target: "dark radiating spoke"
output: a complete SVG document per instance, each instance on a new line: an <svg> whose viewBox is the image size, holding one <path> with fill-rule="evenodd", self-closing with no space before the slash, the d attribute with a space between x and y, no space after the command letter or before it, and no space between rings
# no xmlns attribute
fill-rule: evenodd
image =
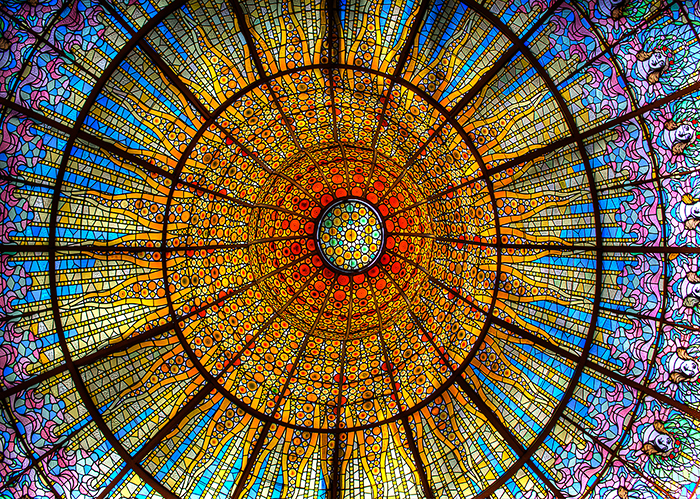
<svg viewBox="0 0 700 499"><path fill-rule="evenodd" d="M454 244L460 244L477 246L486 247L499 247L499 244L482 241L478 241L471 239L454 238L450 237L432 236L421 236L417 234L416 237L422 237L429 238L437 242L447 243Z"/></svg>
<svg viewBox="0 0 700 499"><path fill-rule="evenodd" d="M700 43L700 30L696 22L693 22L686 3L680 0L676 0L671 2L671 4L676 4L679 8L683 12L685 19L688 23L689 28L693 31L697 41Z"/></svg>
<svg viewBox="0 0 700 499"><path fill-rule="evenodd" d="M411 204L404 208L394 211L389 214L389 218L392 218L396 216L407 212L420 206L422 206L431 202L432 201L427 198L420 201Z"/></svg>
<svg viewBox="0 0 700 499"><path fill-rule="evenodd" d="M259 278L254 279L250 284L250 286L259 285L263 281L278 274L283 271L288 269L315 255L316 251L310 253L302 255L286 264L271 271Z"/></svg>
<svg viewBox="0 0 700 499"><path fill-rule="evenodd" d="M586 428L582 426L577 422L572 419L565 414L562 414L562 419L566 421L583 434L589 437L591 441L606 451L627 468L633 471L644 480L647 484L651 486L662 494L668 499L676 499L663 487L658 483L649 475L644 472L644 470L638 468L635 464L620 456L618 452L594 435Z"/></svg>
<svg viewBox="0 0 700 499"><path fill-rule="evenodd" d="M700 90L700 81L681 90L675 92L650 104L640 107L635 110L620 117L611 120L589 130L580 133L580 138L585 140L622 124L648 112L654 110ZM577 142L575 137L571 136L556 141L550 144L528 152L516 158L507 161L493 168L487 170L489 176L493 175L537 159ZM482 176L461 183L432 195L424 201L410 205L402 209L401 213L407 211L421 204L440 198L464 188L476 182L484 180Z"/></svg>
<svg viewBox="0 0 700 499"><path fill-rule="evenodd" d="M326 0L326 11L328 30L326 41L328 48L328 61L331 65L337 63L339 59L339 55L335 49L335 41L339 44L340 38L336 17L338 12L338 0ZM333 68L329 68L321 73L328 78L329 95L331 104L332 130L334 142L339 143L339 132L337 114L337 109L335 101L335 93L334 72Z"/></svg>
<svg viewBox="0 0 700 499"><path fill-rule="evenodd" d="M256 70L260 78L264 78L266 75L261 59L247 22L246 16L238 0L227 0L235 17L239 28L248 48L250 56L252 59Z"/></svg>
<svg viewBox="0 0 700 499"><path fill-rule="evenodd" d="M77 130L77 138L104 150L112 154L141 167L144 171L152 173L172 181L178 181L173 174L126 150L121 148L115 143L105 141L83 131Z"/></svg>
<svg viewBox="0 0 700 499"><path fill-rule="evenodd" d="M307 284L311 282L320 274L321 270L319 269L311 275L283 305L272 313L261 325L256 332L231 359L231 363L233 364L242 358L244 354L263 334L267 332L276 319L282 315L287 310L289 306L293 304L304 290ZM216 375L217 379L221 378L225 372L224 368Z"/></svg>
<svg viewBox="0 0 700 499"><path fill-rule="evenodd" d="M351 284L347 323L341 350L340 365L338 385L338 394L335 407L336 423L335 445L333 451L331 470L332 474L330 492L330 499L339 499L341 496L341 487L342 475L341 471L342 465L342 459L340 455L341 433L341 415L343 407L342 399L345 371L345 365L347 358L347 345L351 327L352 308L354 292L353 285Z"/></svg>
<svg viewBox="0 0 700 499"><path fill-rule="evenodd" d="M423 336L427 338L429 342L434 349L436 354L439 358L439 361L447 367L453 374L456 370L455 365L447 352L445 348L439 346L435 341L432 334L425 329L422 322L413 310L411 302L401 287L391 275L387 272L385 272L385 276L398 292L407 306L406 310L415 326L419 328Z"/></svg>
<svg viewBox="0 0 700 499"><path fill-rule="evenodd" d="M462 376L458 376L456 384L460 387L470 401L474 404L500 436L515 453L521 458L525 453L525 448L510 431L479 394ZM565 499L562 494L541 471L536 463L533 463L532 459L528 459L527 464L530 468L545 485L554 495L558 499Z"/></svg>
<svg viewBox="0 0 700 499"><path fill-rule="evenodd" d="M536 464L532 463L531 458L535 448L533 445L528 449L526 449L516 441L510 442L515 439L486 405L476 391L472 389L459 373L455 378L456 382L494 426L494 427L515 451L523 465L528 465L532 470L559 499L553 486L541 472ZM480 311L485 314L489 312L482 309L472 301L466 298L457 291L442 283L428 274L430 282L451 293L459 299L475 309ZM495 324L510 330L522 331L526 334L521 328L491 314L490 320ZM413 262L409 262L422 271L427 274L427 270ZM582 357L574 356L576 361L580 361ZM434 348L438 347L433 343Z"/></svg>
<svg viewBox="0 0 700 499"><path fill-rule="evenodd" d="M48 244L0 244L0 253L10 253L33 252L48 252L50 248Z"/></svg>
<svg viewBox="0 0 700 499"><path fill-rule="evenodd" d="M665 320L659 317L638 312L634 312L630 310L622 310L613 308L605 305L601 305L600 308L603 311L617 315L630 318L634 318L638 319L642 321L651 321L665 323ZM697 329L691 326L685 326L692 331Z"/></svg>
<svg viewBox="0 0 700 499"><path fill-rule="evenodd" d="M97 147L117 155L143 168L147 171L162 176L171 180L175 180L173 174L154 165L118 147L114 144L82 131L66 125L33 110L11 101L4 97L0 97L0 105L24 115L31 120L38 122L67 134L75 133L76 137Z"/></svg>
<svg viewBox="0 0 700 499"><path fill-rule="evenodd" d="M417 446L413 432L409 421L408 416L403 416L401 421L407 441L414 463L414 465L418 474L422 489L427 499L434 499L435 495L429 481L420 451Z"/></svg>
<svg viewBox="0 0 700 499"><path fill-rule="evenodd" d="M655 175L654 178L644 179L631 182L626 182L624 177L620 179L621 181L605 187L603 187L598 191L601 193L623 189L623 188L628 189L634 187L646 186L650 184L656 184L655 187L659 188L660 193L664 191L660 189L662 181L683 176L694 176L700 174L700 169L696 168L682 171L678 171L661 175Z"/></svg>
<svg viewBox="0 0 700 499"><path fill-rule="evenodd" d="M293 364L292 368L287 374L282 390L280 390L279 395L271 414L273 419L281 406L282 402L286 397L285 393L290 385L293 374L297 369L300 363L309 340L311 336L316 329L330 297L330 292L324 299L324 301L311 328L305 334L302 344L299 348L299 352ZM262 445L269 431L270 423L268 422L263 429L250 456L245 468L239 476L235 490L229 497L229 499L239 499L245 487L245 484L251 474L252 468L262 450ZM305 286L302 286L297 293L287 304L287 306L293 302ZM319 269L313 277L315 277L320 271Z"/></svg>
<svg viewBox="0 0 700 499"><path fill-rule="evenodd" d="M178 426L181 421L186 417L211 393L220 386L212 376L201 390L173 415L168 423L159 430L142 448L134 457L139 461L145 458L149 452L156 448L163 439ZM226 371L240 359L242 355L256 340L290 304L294 302L305 286L301 286L295 295L290 298L283 307L273 313L259 329L257 332L236 355L227 360L222 372ZM259 439L258 442L264 442L271 423L268 419ZM254 463L261 449L260 447L258 450L251 454L250 463ZM238 484L236 490L241 489L246 480L242 477ZM320 270L318 270L306 281L309 282L317 276ZM240 493L239 490L238 495L234 492L232 496L237 498ZM291 378L290 372L287 381Z"/></svg>
<svg viewBox="0 0 700 499"><path fill-rule="evenodd" d="M411 232L395 231L388 234L397 237L406 237L404 236L413 237L417 237L426 239L431 240L436 240L440 239L440 238L431 233L419 232ZM460 240L460 242L467 242L467 240ZM389 219L393 218L393 216L390 216Z"/></svg>
<svg viewBox="0 0 700 499"><path fill-rule="evenodd" d="M15 313L11 312L7 315L0 316L0 324L17 321L24 318L30 317L35 315L46 314L53 311L50 306L49 308L45 308L30 310L20 313Z"/></svg>
<svg viewBox="0 0 700 499"><path fill-rule="evenodd" d="M445 120L436 128L433 134L428 137L428 138L406 163L399 174L388 188L381 195L378 202L380 202L388 196L389 196L408 173L415 163L417 163L422 155L429 145L441 132L443 128L447 125L448 121Z"/></svg>
<svg viewBox="0 0 700 499"><path fill-rule="evenodd" d="M325 175L323 170L312 154L305 150L305 154L314 164L319 177L320 177L321 181L329 191L330 194L333 195L335 191L326 175Z"/></svg>
<svg viewBox="0 0 700 499"><path fill-rule="evenodd" d="M285 237L277 237L256 239L252 241L243 243L221 244L204 245L196 246L198 245L191 246L187 245L183 246L169 246L162 248L156 248L156 251L161 251L167 253L178 253L190 251L199 251L203 250L207 251L212 250L240 249L249 248L255 245L264 243L275 242L301 240L309 239L310 236L289 236Z"/></svg>
<svg viewBox="0 0 700 499"><path fill-rule="evenodd" d="M180 179L177 181L177 185L185 186L193 190L211 195L215 197L228 200L236 204L250 208L254 208L260 206L236 197L228 195L228 194L205 187L199 184L198 184Z"/></svg>
<svg viewBox="0 0 700 499"><path fill-rule="evenodd" d="M89 76L95 81L99 81L99 76L95 74L89 69L82 65L73 55L66 52L57 46L50 40L45 37L41 32L37 32L24 22L24 20L15 16L2 5L0 3L0 13L6 16L14 22L20 28L33 36L47 47L50 47L54 52L54 53L79 69L84 73Z"/></svg>
<svg viewBox="0 0 700 499"><path fill-rule="evenodd" d="M392 100L392 94L396 81L396 77L400 77L403 73L404 67L414 47L417 36L422 25L426 14L431 3L431 0L422 0L410 31L407 37L394 70L392 78L386 92L382 109L377 119L378 120L377 127L372 138L371 147L374 152L372 165L368 179L368 184L373 178L374 172L376 168L377 158L377 142L386 120L386 116L389 105Z"/></svg>
<svg viewBox="0 0 700 499"><path fill-rule="evenodd" d="M625 317L631 317L646 321L654 322L672 327L678 329L700 333L700 327L687 324L677 323L669 320L663 317L659 317L637 313L635 313L625 310L619 310L601 305L601 310L617 315Z"/></svg>
<svg viewBox="0 0 700 499"><path fill-rule="evenodd" d="M502 70L510 63L519 52L519 50L515 45L511 45L509 49L500 56L500 57L484 75L480 77L474 86L468 90L466 94L452 107L450 114L456 117L462 110L470 104L475 97L481 93L484 89L496 76Z"/></svg>
<svg viewBox="0 0 700 499"><path fill-rule="evenodd" d="M73 364L77 366L82 366L91 365L113 354L127 349L138 344L152 339L173 329L174 322L188 319L197 315L221 303L231 297L244 292L254 285L250 284L245 286L236 292L229 293L211 302L205 304L182 316L177 317L176 320L154 327L140 334L123 339L106 347L84 357L73 360ZM5 398L28 389L67 370L69 365L63 364L43 373L28 379L9 388L0 392L0 398Z"/></svg>
<svg viewBox="0 0 700 499"><path fill-rule="evenodd" d="M700 253L700 248L688 247L672 247L650 246L620 245L608 245L598 248L593 245L548 245L526 244L504 244L501 248L530 249L555 250L562 251L599 251L603 253L647 254L691 254Z"/></svg>
<svg viewBox="0 0 700 499"><path fill-rule="evenodd" d="M651 103L639 107L633 111L599 125L586 131L581 133L581 138L586 139L622 124L635 118L685 97L700 90L700 82L697 82L682 89L660 98Z"/></svg>
<svg viewBox="0 0 700 499"><path fill-rule="evenodd" d="M334 436L334 445L331 464L331 471L332 475L330 483L329 499L339 499L340 495L340 489L339 489L341 477L341 473L339 468L340 464L340 457L341 433L337 432ZM340 412L338 407L338 413Z"/></svg>
<svg viewBox="0 0 700 499"><path fill-rule="evenodd" d="M564 0L556 0L547 10L536 22L521 38L526 43L537 31L545 22L549 20L564 2Z"/></svg>
<svg viewBox="0 0 700 499"><path fill-rule="evenodd" d="M647 396L654 398L661 402L674 408L679 411L690 415L700 422L700 411L664 394L658 392L648 387L648 386L625 377L605 367L587 360L586 367L599 373L604 376L624 385L635 391L640 392Z"/></svg>
<svg viewBox="0 0 700 499"><path fill-rule="evenodd" d="M469 244L477 246L492 247L499 247L503 249L529 250L552 251L585 252L617 253L634 254L693 254L700 253L700 247L645 246L627 245L605 245L599 248L593 242L589 245L558 243L507 243L495 244L482 241L477 241L455 238L438 237L425 235L424 237L432 239L436 241L457 244ZM413 235L421 237L420 233ZM395 235L402 235L402 233L395 233Z"/></svg>
<svg viewBox="0 0 700 499"><path fill-rule="evenodd" d="M493 199L493 189L488 178L486 166L482 158L472 140L462 127L456 122L454 118L445 113L447 121L456 131L469 150L481 170L481 176L465 183L467 185L478 180L484 180L487 184L491 196ZM436 199L441 196L435 194L417 203L410 205L401 211L406 211L429 200ZM442 107L437 103L433 103L433 107ZM431 138L437 135L435 133ZM384 195L388 195L387 191Z"/></svg>
<svg viewBox="0 0 700 499"><path fill-rule="evenodd" d="M335 91L334 72L332 68L327 70L322 73L327 77L328 81L329 95L331 106L332 126L332 130L334 142L338 143L340 142L339 135L338 131L339 131L338 123L337 106L335 100ZM332 0L328 0L329 5Z"/></svg>
<svg viewBox="0 0 700 499"><path fill-rule="evenodd" d="M303 236L293 236L262 238L248 242L196 245L172 246L160 247L162 246L120 246L98 245L91 244L87 245L76 244L72 245L51 246L47 245L0 245L0 253L37 252L47 252L53 250L64 253L173 253L189 251L239 249L248 248L258 244L272 242L300 240L308 240L311 236L305 235Z"/></svg>
<svg viewBox="0 0 700 499"><path fill-rule="evenodd" d="M376 297L376 293L372 293L372 297L378 321L378 330L377 335L380 345L383 357L384 357L390 382L392 393L398 409L398 413L401 413L404 409L394 376L395 367L389 355L389 351L387 347L386 342L383 336L384 328L381 312L378 301Z"/></svg>
<svg viewBox="0 0 700 499"><path fill-rule="evenodd" d="M340 143L340 149L342 157L345 174L345 179L349 186L353 183L353 173L351 170L347 157L347 153L345 145L346 144ZM370 178L365 179L365 183Z"/></svg>
<svg viewBox="0 0 700 499"><path fill-rule="evenodd" d="M45 184L38 182L33 181L20 177L13 177L0 173L0 181L2 181L19 186L28 186L37 187L43 189L53 190L54 186L53 185Z"/></svg>
<svg viewBox="0 0 700 499"><path fill-rule="evenodd" d="M622 384L635 391L641 392L662 402L680 411L691 415L700 421L700 411L652 389L647 386L625 377L603 366L597 364L589 359L585 359L586 367L599 373L604 376ZM581 361L583 357L553 343L548 340L540 337L516 324L504 320L498 317L492 317L492 323L506 330L512 334L525 340L564 359L577 363ZM453 289L452 292L456 297L474 307L478 308L475 304ZM451 289L444 286L446 290Z"/></svg>
<svg viewBox="0 0 700 499"><path fill-rule="evenodd" d="M407 438L413 459L414 465L419 477L423 491L427 499L433 499L435 496L429 482L421 454L418 450L412 430L407 415L400 419ZM390 381L392 393L398 408L398 413L401 414L404 408L401 402L401 397L398 391L397 384L394 375L395 367L390 357L386 342L383 336L383 324L380 307L376 298L376 293L372 293L372 297L379 323L378 337L383 357L387 367L388 376Z"/></svg>
<svg viewBox="0 0 700 499"><path fill-rule="evenodd" d="M305 240L310 238L312 236L284 236L286 237L281 237L261 238L253 241L251 244L255 244L271 242L289 241L296 240Z"/></svg>
<svg viewBox="0 0 700 499"><path fill-rule="evenodd" d="M688 95L700 89L700 83L696 83L618 118L611 120L581 134L581 138L585 139L617 126L636 117ZM172 174L155 166L136 156L94 136L78 131L78 137L92 144L109 151L137 164L146 170L168 178L173 178ZM576 139L571 136L527 153L488 170L489 174L494 174L538 158L574 143ZM71 128L6 99L0 97L0 104L23 114L30 118L67 133L72 132ZM430 199L435 199L460 189L480 179L474 179L450 188L434 195ZM190 184L191 188L202 189L204 187ZM412 208L408 207L403 210Z"/></svg>
<svg viewBox="0 0 700 499"><path fill-rule="evenodd" d="M110 494L114 487L118 485L130 470L130 468L126 467L122 467L121 471L101 490L100 494L95 497L95 499L106 499Z"/></svg>
<svg viewBox="0 0 700 499"><path fill-rule="evenodd" d="M386 250L386 253L390 254L401 260L411 266L421 271L426 277L426 278L430 279L430 275L428 271L423 267L411 259L409 259L397 253L395 253L390 250ZM416 290L414 296L410 298L406 295L403 289L399 287L398 282L392 277L391 277L387 271L387 277L391 283L392 283L399 293L403 295L404 299L408 306L409 310L411 310L410 304L411 302L411 298L415 298L415 296L420 294L420 289Z"/></svg>
<svg viewBox="0 0 700 499"><path fill-rule="evenodd" d="M51 491L56 499L60 499L61 497L53 486L53 482L49 480L40 464L41 459L37 460L26 442L26 435L20 433L19 428L14 416L6 400L3 397L0 401L0 405L6 414L10 424L18 439L23 452L30 462L29 468L23 470L16 475L14 481L18 481L22 477L24 473L33 468L42 477L50 491ZM7 488L14 485L13 480L3 485Z"/></svg>
<svg viewBox="0 0 700 499"><path fill-rule="evenodd" d="M441 358L441 362L447 366L452 373L449 382L442 386L449 386L456 381L464 391L464 384L469 388L461 374L461 370L454 368L448 356L444 353L442 348L437 345L430 334L424 329L419 319L413 314L410 302L403 291L391 276L387 274L387 277L399 292L407 304L408 308L408 312L411 316L413 321L421 330L423 334L429 341L435 351ZM501 422L496 416L492 414L490 410L487 411L488 407L484 404L477 404L477 406L494 426L504 439L508 436L514 441L514 437L501 424L502 430L493 422L495 421ZM412 439L411 429L406 418L402 419L408 437ZM536 474L547 480L535 467L532 467ZM549 482L548 487L556 494L554 487ZM520 457L524 455L525 451L520 446ZM418 455L417 459L420 459L417 449L411 451ZM416 446L414 441L412 445L409 439L409 446ZM477 395L476 399L482 400ZM530 462L528 457L526 462Z"/></svg>
<svg viewBox="0 0 700 499"><path fill-rule="evenodd" d="M639 103L631 89L629 80L622 69L619 60L613 56L610 61L614 68L623 80L630 102L634 103L634 108L639 108ZM610 459L600 471L599 475L590 487L591 490L595 490L599 484L608 473L609 469L613 466L614 460ZM669 287L669 279L663 279L661 302L661 310L666 310L669 299L668 293ZM651 139L649 131L641 119L638 124L640 126L649 151L653 151L655 147ZM660 349L660 343L663 335L658 334L654 350L649 361L649 366L655 366ZM587 21L605 44L605 38L584 10L578 6L580 15ZM620 441L624 440L625 436L631 431L634 423L634 418L630 418L622 433ZM644 402L644 394L638 391L636 404L633 409L634 414ZM660 213L660 222L662 226L667 226L666 214L662 206ZM658 162L653 162L654 178L659 179L660 173ZM668 234L662 230L662 241L664 246L668 246ZM648 369L644 378L648 384L653 369ZM669 255L663 255L663 265L669 265ZM656 181L656 187L659 192L663 191L661 181ZM661 14L663 9L658 9L653 17ZM679 8L683 8L682 2L678 2ZM641 25L648 24L643 22L636 28L641 29ZM612 54L613 46L608 47ZM669 7L675 2L671 1L668 5ZM620 44L616 41L615 46Z"/></svg>
<svg viewBox="0 0 700 499"><path fill-rule="evenodd" d="M421 271L426 277L429 280L440 287L444 289L448 292L455 293L456 291L452 288L438 280L424 267L418 263L413 260L406 257L398 253L396 253L390 250L387 250L387 253L392 255L413 267ZM488 312L474 305L472 305L486 315L488 315Z"/></svg>
<svg viewBox="0 0 700 499"><path fill-rule="evenodd" d="M237 482L236 487L228 499L239 499L243 491L246 482L252 471L254 465L262 449L272 424L269 420L264 425L252 450L249 456L244 469L240 472Z"/></svg>
<svg viewBox="0 0 700 499"><path fill-rule="evenodd" d="M700 82L695 83L661 98L649 104L639 107L634 110L619 117L610 120L588 130L580 133L580 138L584 140L590 138L640 116L653 110L657 109L682 98L690 94L700 90ZM530 152L523 156L508 161L489 170L489 174L498 173L556 150L575 143L576 137L569 137L555 142L542 148Z"/></svg>
<svg viewBox="0 0 700 499"><path fill-rule="evenodd" d="M284 213L292 216L298 218L309 221L311 218L301 213L279 206L264 204L255 204L256 208L270 210L275 211L279 213Z"/></svg>
<svg viewBox="0 0 700 499"><path fill-rule="evenodd" d="M386 111L388 106L391 99L394 83L394 81L392 80L385 94L382 96L384 101L383 104L382 109L378 118L378 122L377 127L373 135L371 144L371 148L375 151L377 141L383 127L383 124L386 118ZM376 152L373 158L373 164L376 163Z"/></svg>
<svg viewBox="0 0 700 499"><path fill-rule="evenodd" d="M483 309L481 306L465 297L455 288L448 285L436 278L424 267L416 262L401 255L390 251L386 251L389 253L400 259L423 273L429 281L446 292L452 294L469 305L475 310L477 310L486 316L492 316L491 311ZM490 319L496 324L500 319L494 316Z"/></svg>
<svg viewBox="0 0 700 499"><path fill-rule="evenodd" d="M560 80L561 82L565 82L571 78L576 74L584 71L594 65L599 60L606 55L609 54L623 42L632 38L639 32L655 22L670 6L678 2L678 0L672 0L669 4L664 4L656 10L653 14L633 28L622 35L613 43L609 45L602 51L596 55L588 59L584 64L570 72L568 75ZM591 27L595 25L594 23L590 23ZM590 22L590 18L586 20Z"/></svg>
<svg viewBox="0 0 700 499"><path fill-rule="evenodd" d="M145 39L141 39L138 44L151 61L161 72L165 77L185 98L201 115L207 121L212 121L214 125L241 149L249 157L267 172L280 177L291 183L309 195L309 198L312 202L314 198L300 185L287 176L275 171L265 164L217 121L205 104L201 102L165 61L160 56L156 51ZM133 34L133 30L125 20L108 4L103 0L99 0L102 5L128 30ZM244 205L245 202L236 198L230 198ZM192 185L180 180L179 183L186 185ZM260 77L265 77L265 73L260 73ZM283 114L282 115L286 125L287 121ZM275 100L276 104L280 110L279 103ZM253 46L250 50L254 50Z"/></svg>
<svg viewBox="0 0 700 499"><path fill-rule="evenodd" d="M194 395L190 395L186 404L180 408L174 415L171 415L167 423L152 437L148 440L134 456L135 461L140 462L147 457L149 453L157 447L165 437L177 428L184 418L193 412L204 399L216 389L216 385L212 382L208 382Z"/></svg>
<svg viewBox="0 0 700 499"><path fill-rule="evenodd" d="M267 76L255 44L245 15L238 0L229 0L229 1L247 45L257 71L260 78L266 78ZM285 114L278 95L270 83L264 84L268 91L272 102L279 114L282 122L287 130L290 137L299 151L303 152L315 165L322 179L330 189L320 167L314 156L305 148L300 143L295 129L292 125L292 120Z"/></svg>

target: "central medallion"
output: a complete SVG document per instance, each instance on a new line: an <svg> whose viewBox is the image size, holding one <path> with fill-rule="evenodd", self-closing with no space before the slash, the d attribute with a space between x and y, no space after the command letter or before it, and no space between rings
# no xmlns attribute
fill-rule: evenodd
<svg viewBox="0 0 700 499"><path fill-rule="evenodd" d="M328 206L319 219L316 232L317 242L320 254L325 263L333 269L343 273L353 273L360 272L370 267L376 262L382 251L384 240L384 229L382 220L378 212L368 203L359 199L343 199Z"/></svg>

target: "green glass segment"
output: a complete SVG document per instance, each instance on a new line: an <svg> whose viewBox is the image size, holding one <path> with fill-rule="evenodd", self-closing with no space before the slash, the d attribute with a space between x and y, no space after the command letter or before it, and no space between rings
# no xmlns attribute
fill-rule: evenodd
<svg viewBox="0 0 700 499"><path fill-rule="evenodd" d="M356 272L361 271L373 265L377 259L381 251L383 243L383 228L381 218L372 206L362 200L350 199L337 202L329 206L323 214L318 225L317 237L320 252L323 258L332 268L344 272Z"/></svg>

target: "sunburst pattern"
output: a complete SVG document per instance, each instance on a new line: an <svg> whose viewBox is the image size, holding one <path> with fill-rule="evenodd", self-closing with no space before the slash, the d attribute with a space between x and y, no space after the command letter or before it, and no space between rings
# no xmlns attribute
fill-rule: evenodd
<svg viewBox="0 0 700 499"><path fill-rule="evenodd" d="M700 140L700 18L693 2L586 0L296 2L248 0L12 0L0 6L0 214L1 338L0 496L10 498L327 498L691 499L700 481L700 317L698 144Z"/></svg>

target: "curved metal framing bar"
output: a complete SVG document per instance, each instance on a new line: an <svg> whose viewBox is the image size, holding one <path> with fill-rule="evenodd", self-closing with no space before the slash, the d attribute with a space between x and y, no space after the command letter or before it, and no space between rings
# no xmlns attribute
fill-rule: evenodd
<svg viewBox="0 0 700 499"><path fill-rule="evenodd" d="M550 76L531 52L523 40L518 37L498 18L484 7L470 0L461 0L467 5L478 13L507 36L534 69L550 91L567 123L571 136L582 158L588 181L593 210L596 238L596 248L603 247L602 225L594 175L588 159L588 155L574 118L567 105ZM485 499L497 490L520 469L528 463L535 452L553 429L566 408L569 401L573 394L576 387L592 345L596 326L602 289L603 273L603 255L602 251L596 251L596 277L593 308L591 312L590 327L583 347L581 356L562 398L542 430L520 457L509 469L487 487L474 497L474 499Z"/></svg>
<svg viewBox="0 0 700 499"><path fill-rule="evenodd" d="M614 69L624 82L627 96L633 104L633 109L639 109L639 105L630 87L629 82L616 57L612 55L613 45L608 45L605 40L594 24L580 7L577 12L591 27L596 33L602 45L606 47L604 51L596 56L595 60L602 59L608 52ZM636 418L632 417L622 432L617 442L614 446L616 450L621 448ZM652 371L652 366L655 360L662 335L657 332L657 338L652 356L644 378L648 380ZM593 491L605 475L606 471L614 461L611 457L593 482L587 489ZM650 151L653 149L648 129L642 120L636 120L643 131L646 143ZM654 178L658 194L661 192L658 163L653 154ZM632 414L636 414L637 410L641 405L648 392L637 390L637 395ZM664 289L662 293L662 310L665 310L668 279L666 278L663 285ZM606 369L600 373L606 375L611 379L618 381L621 377ZM669 5L664 5L656 11L650 22L663 14ZM662 233L663 247L669 246L665 229ZM666 227L665 210L661 210L662 226ZM668 254L664 252L663 256L665 269L668 259ZM617 186L610 186L599 190L602 193ZM599 366L592 366L589 361L586 367L595 369ZM622 383L630 388L630 383L626 380ZM588 67L588 63L578 70L579 72ZM569 419L565 413L561 417ZM617 451L613 451L610 455L616 455ZM664 200L659 200L662 207ZM619 39L616 44L622 43ZM590 61L591 66L594 61Z"/></svg>
<svg viewBox="0 0 700 499"><path fill-rule="evenodd" d="M57 296L54 291L51 297L54 319L61 349L75 386L83 401L92 419L105 437L129 468L135 472L142 480L167 499L177 499L174 495L139 464L111 431L92 399L78 368L73 361L63 328L63 324ZM186 0L175 0L143 25L138 34L129 40L118 54L111 62L87 98L77 119L73 130L67 142L65 150L57 176L51 209L51 227L56 227L60 201L61 188L72 148L79 137L78 132L88 115L92 106L112 74L125 58L136 46L141 39L171 13L178 9L184 4ZM57 289L56 264L56 252L55 247L56 231L52 230L49 234L50 257L49 262L49 275L50 285L53 290Z"/></svg>
<svg viewBox="0 0 700 499"><path fill-rule="evenodd" d="M348 197L331 203L322 211L316 223L315 235L317 248L322 248L323 245L320 237L321 223L332 209L339 205L350 202L354 202L364 206L373 213L378 222L377 225L380 232L380 237L381 243L372 259L361 267L357 269L343 269L337 268L334 264L329 261L325 251L319 251L319 255L325 264L337 272L343 274L352 274L364 272L374 265L379 259L384 251L386 235L386 230L383 222L383 218L374 206L370 203L361 199L352 197Z"/></svg>

